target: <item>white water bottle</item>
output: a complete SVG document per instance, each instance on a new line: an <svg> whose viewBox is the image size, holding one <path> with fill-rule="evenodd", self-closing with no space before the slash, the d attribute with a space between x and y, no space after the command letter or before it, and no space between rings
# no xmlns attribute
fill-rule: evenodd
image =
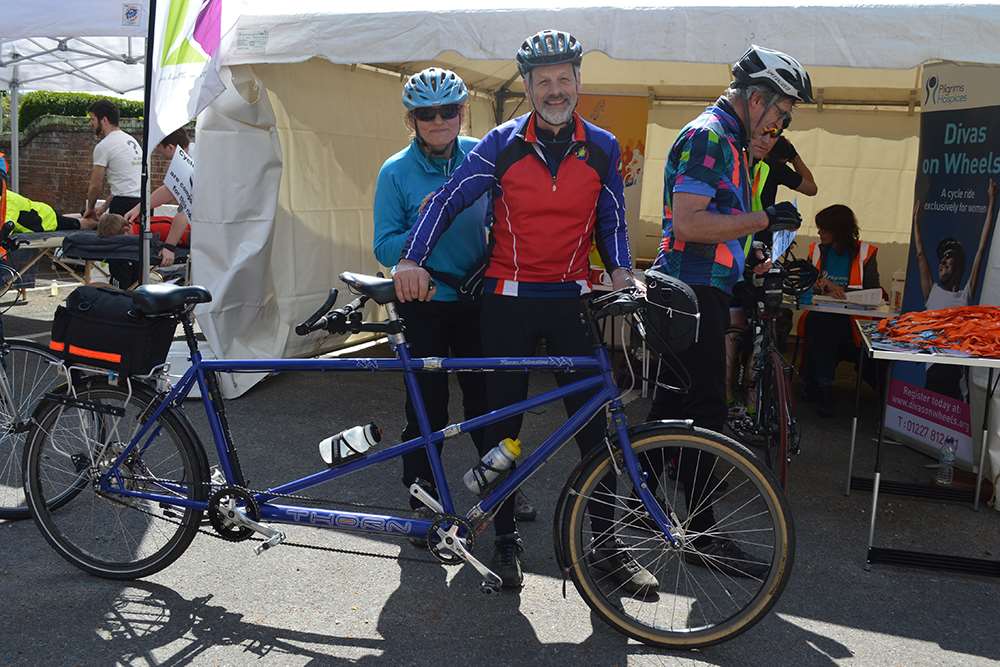
<svg viewBox="0 0 1000 667"><path fill-rule="evenodd" d="M329 466L338 465L348 459L361 455L380 442L382 435L380 429L372 422L365 425L356 426L340 432L323 440L319 443L319 451L324 462Z"/></svg>
<svg viewBox="0 0 1000 667"><path fill-rule="evenodd" d="M521 454L521 443L518 439L505 438L496 446L486 453L480 461L464 475L463 480L467 488L478 495L483 493L502 473L511 467Z"/></svg>

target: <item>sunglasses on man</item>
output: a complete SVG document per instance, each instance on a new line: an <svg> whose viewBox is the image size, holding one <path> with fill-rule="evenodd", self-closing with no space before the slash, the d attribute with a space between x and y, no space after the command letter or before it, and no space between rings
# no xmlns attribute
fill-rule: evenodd
<svg viewBox="0 0 1000 667"><path fill-rule="evenodd" d="M416 119L425 122L432 122L438 115L444 121L452 120L458 116L460 108L458 104L450 104L441 106L417 108L413 110L413 114Z"/></svg>
<svg viewBox="0 0 1000 667"><path fill-rule="evenodd" d="M787 129L790 124L792 116L791 117L791 112L782 112L782 116L779 117L780 125L776 125L772 127L763 129L761 133L768 135L772 138L776 138L780 137L785 129Z"/></svg>

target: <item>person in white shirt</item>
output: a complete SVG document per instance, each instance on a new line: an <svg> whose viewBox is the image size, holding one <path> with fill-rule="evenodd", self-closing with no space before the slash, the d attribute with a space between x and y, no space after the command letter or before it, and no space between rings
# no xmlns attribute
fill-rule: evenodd
<svg viewBox="0 0 1000 667"><path fill-rule="evenodd" d="M925 303L925 310L935 310L969 305L974 298L980 278L980 270L991 231L996 221L996 204L998 183L990 178L987 183L988 204L982 231L967 283L962 287L967 255L961 243L953 238L941 239L936 250L938 261L938 281L934 281L929 263L925 254L918 219L923 202L916 200L913 212L913 234L922 292ZM955 365L928 364L925 385L927 389L963 401L967 393L967 386L964 379L963 367Z"/></svg>
<svg viewBox="0 0 1000 667"><path fill-rule="evenodd" d="M170 225L166 236L161 238L163 245L161 252L161 266L169 266L174 263L176 250L178 245L188 246L189 240L189 231L190 227L188 216L179 208ZM178 148L191 155L191 150L190 140L184 128L179 128L162 139L154 150L154 154L172 162ZM161 185L150 194L150 209L154 210L158 207L165 204L177 204L177 199L166 185ZM130 224L138 222L140 214L140 203L136 205L123 215Z"/></svg>
<svg viewBox="0 0 1000 667"><path fill-rule="evenodd" d="M91 127L100 140L93 150L93 165L90 175L84 219L95 220L106 212L123 214L139 203L142 155L142 148L136 139L119 129L119 109L111 100L100 99L92 104L88 112ZM106 179L111 195L99 210L96 204L103 191Z"/></svg>

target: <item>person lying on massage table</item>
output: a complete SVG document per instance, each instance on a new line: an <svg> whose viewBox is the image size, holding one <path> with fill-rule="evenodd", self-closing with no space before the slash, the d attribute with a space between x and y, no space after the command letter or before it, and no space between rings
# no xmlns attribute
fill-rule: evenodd
<svg viewBox="0 0 1000 667"><path fill-rule="evenodd" d="M176 241L176 245L172 246L168 240L175 230L177 215L172 221L165 216L154 216L150 222L151 232L164 244L161 248L161 259L160 266L170 266L175 262L175 247L190 247L190 225L186 223ZM116 214L104 214L99 221L97 228L97 233L100 238L127 234L140 235L139 223L131 223L123 216Z"/></svg>
<svg viewBox="0 0 1000 667"><path fill-rule="evenodd" d="M6 219L15 222L15 233L22 234L57 231L64 231L95 228L98 221L91 219L84 219L75 214L67 215L62 215L51 206L42 202L33 201L9 189L7 195Z"/></svg>

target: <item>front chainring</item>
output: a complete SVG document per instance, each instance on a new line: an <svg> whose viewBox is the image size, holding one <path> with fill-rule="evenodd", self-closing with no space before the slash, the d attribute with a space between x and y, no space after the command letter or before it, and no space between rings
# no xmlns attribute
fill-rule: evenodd
<svg viewBox="0 0 1000 667"><path fill-rule="evenodd" d="M457 524L464 532L460 539L464 539L465 550L471 552L475 542L475 532L470 522L463 517L449 514L439 514L435 519L427 533L428 549L437 560L446 565L453 565L463 563L463 559L456 554L444 548L438 549L439 540L438 529L447 531L446 526L450 527Z"/></svg>
<svg viewBox="0 0 1000 667"><path fill-rule="evenodd" d="M251 528L234 523L236 508L240 505L247 517L255 521L259 520L260 516L259 507L251 494L242 488L231 486L225 486L212 494L208 502L208 514L211 525L222 539L232 542L240 542L248 539L256 533Z"/></svg>

